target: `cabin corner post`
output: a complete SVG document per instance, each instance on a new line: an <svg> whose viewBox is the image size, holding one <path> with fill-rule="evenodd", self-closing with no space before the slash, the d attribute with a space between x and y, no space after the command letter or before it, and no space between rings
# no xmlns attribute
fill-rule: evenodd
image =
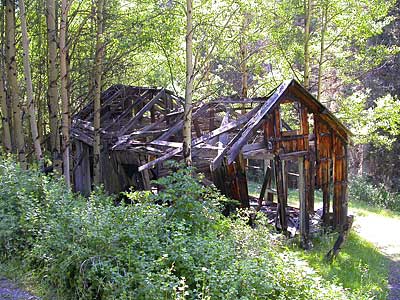
<svg viewBox="0 0 400 300"><path fill-rule="evenodd" d="M307 195L306 193L307 208L309 213L314 213L315 207L315 189L316 181L315 183L316 171L316 161L315 152L310 146L309 150L309 154L307 158L306 159L307 164L306 171L306 181Z"/></svg>
<svg viewBox="0 0 400 300"><path fill-rule="evenodd" d="M333 181L334 187L333 204L334 222L335 228L341 230L346 221L347 217L347 203L346 199L347 191L347 159L346 146L345 144L338 135L334 134L333 139Z"/></svg>
<svg viewBox="0 0 400 300"><path fill-rule="evenodd" d="M348 212L348 195L349 191L348 186L348 145L346 144L344 144L345 159L344 166L344 181L345 183L344 188L342 205L343 207L342 213L343 211L343 219L345 223L347 222Z"/></svg>

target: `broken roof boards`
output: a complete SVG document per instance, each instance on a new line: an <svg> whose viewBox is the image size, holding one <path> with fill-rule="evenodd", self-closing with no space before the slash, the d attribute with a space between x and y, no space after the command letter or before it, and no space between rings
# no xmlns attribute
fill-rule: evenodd
<svg viewBox="0 0 400 300"><path fill-rule="evenodd" d="M285 180L286 173L284 161L290 160L304 163L304 178L305 198L308 202L307 209L312 211L314 186L321 187L324 195L324 215L327 223L330 210L330 184L334 183L333 194L333 219L335 224L341 224L347 211L347 154L346 146L349 142L350 132L343 124L295 80L289 80L284 82L267 97L248 98L224 97L205 103L199 103L193 108L192 129L193 164L226 195L241 201L243 207L249 204L246 179L246 158L260 159L274 161L278 200L285 206L287 195ZM165 175L169 170L164 167L164 162L170 159L180 160L182 156L183 99L164 89L115 85L101 94L101 127L103 151L102 170L105 187L109 192L119 192L132 185L136 188L150 188L149 180ZM77 153L75 159L75 180L91 183L91 164L83 161L91 159L90 150L93 145L93 102L91 102L72 118L72 137L76 145Z"/></svg>

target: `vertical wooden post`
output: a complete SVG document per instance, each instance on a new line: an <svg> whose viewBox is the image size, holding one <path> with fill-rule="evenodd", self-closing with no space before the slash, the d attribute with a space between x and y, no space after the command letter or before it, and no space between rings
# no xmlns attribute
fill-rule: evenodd
<svg viewBox="0 0 400 300"><path fill-rule="evenodd" d="M284 197L286 205L287 207L288 189L288 162L284 161L286 160L281 160L282 166L283 184L284 189L283 189L285 197Z"/></svg>
<svg viewBox="0 0 400 300"><path fill-rule="evenodd" d="M145 170L140 172L141 174L142 183L144 191L145 190L151 190L151 185L150 178L149 169L147 169ZM144 160L139 160L142 162L140 163L148 162Z"/></svg>
<svg viewBox="0 0 400 300"><path fill-rule="evenodd" d="M250 204L248 194L247 181L246 170L246 166L247 160L245 160L242 154L239 154L235 162L235 181L236 189L238 192L238 200L240 200L241 206L243 208L249 208Z"/></svg>
<svg viewBox="0 0 400 300"><path fill-rule="evenodd" d="M347 193L347 172L346 153L346 149L344 144L340 138L334 133L333 144L333 161L334 193L334 197L333 206L335 226L336 228L341 230L346 221L347 213L347 201L346 197Z"/></svg>
<svg viewBox="0 0 400 300"><path fill-rule="evenodd" d="M309 226L309 218L307 205L306 192L306 177L305 160L303 156L298 158L298 171L299 169L298 185L300 204L300 228L301 244L303 248L307 248L308 244Z"/></svg>
<svg viewBox="0 0 400 300"><path fill-rule="evenodd" d="M344 144L344 156L343 175L343 182L344 182L343 186L342 211L342 217L343 223L344 225L347 221L348 211L348 148L346 144Z"/></svg>
<svg viewBox="0 0 400 300"><path fill-rule="evenodd" d="M267 184L267 187L270 191L272 188L272 182L273 172L272 165L270 160L267 160L268 164L268 168L270 171L270 172ZM264 194L264 199L268 202L272 203L273 201L273 193L272 193L269 191L268 190L266 194Z"/></svg>
<svg viewBox="0 0 400 300"><path fill-rule="evenodd" d="M258 201L258 205L257 210L261 209L262 205L262 202L265 198L265 196L267 188L271 188L271 179L272 175L271 172L271 168L269 165L266 169L262 186ZM267 193L269 194L268 191Z"/></svg>
<svg viewBox="0 0 400 300"><path fill-rule="evenodd" d="M317 155L318 169L318 174L317 179L323 193L323 214L322 216L325 227L326 226L330 225L329 211L330 207L330 179L331 175L330 172L330 168L332 156L332 132L330 128L316 115L314 117L314 129L316 137L316 148L315 150Z"/></svg>
<svg viewBox="0 0 400 300"><path fill-rule="evenodd" d="M306 200L308 203L307 208L308 206L308 211L309 213L313 213L315 209L314 207L315 197L314 193L315 191L315 184L316 168L315 161L316 163L315 151L315 147L313 150L310 146L309 154L310 152L309 159L309 166L308 177L306 180L308 189L308 193L306 196Z"/></svg>
<svg viewBox="0 0 400 300"><path fill-rule="evenodd" d="M323 221L325 225L329 225L329 220L330 200L330 170L329 165L330 161L326 157L325 160L321 162L322 176L322 181L323 203Z"/></svg>
<svg viewBox="0 0 400 300"><path fill-rule="evenodd" d="M286 214L287 200L287 193L285 192L284 173L284 167L281 160L278 156L276 156L274 161L275 165L275 171L276 181L278 200L278 206L279 210L277 212L278 216L279 214L279 219L282 231L286 232L287 230L287 218Z"/></svg>
<svg viewBox="0 0 400 300"><path fill-rule="evenodd" d="M75 144L76 151L76 155L78 160L77 164L74 169L74 185L75 191L79 192L85 196L89 196L91 191L91 181L90 166L89 149L86 145L79 141L76 141Z"/></svg>

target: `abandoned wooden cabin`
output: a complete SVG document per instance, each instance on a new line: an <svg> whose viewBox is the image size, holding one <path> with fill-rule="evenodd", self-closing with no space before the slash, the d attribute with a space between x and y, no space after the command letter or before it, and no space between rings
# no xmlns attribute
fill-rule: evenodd
<svg viewBox="0 0 400 300"><path fill-rule="evenodd" d="M259 162L262 167L262 184L256 204L258 209L275 200L277 227L286 230L288 225L288 187L294 176L299 191L300 231L304 234L308 233L309 214L314 212L314 192L316 188L321 189L323 194L322 218L325 223L340 229L346 221L347 211L347 149L350 133L343 124L294 79L283 83L266 97L249 98L225 97L204 103L198 103L193 110L192 130L193 134L192 145L193 165L224 194L240 201L242 207L250 207L251 201L248 190L248 162ZM101 138L102 142L101 167L105 189L111 193L123 192L132 186L136 189L151 189L150 181L166 175L170 171L164 164L169 159L178 160L182 158L183 99L164 89L114 85L101 94ZM87 195L92 187L93 107L92 101L72 118L72 135L74 150L74 177L75 189ZM294 166L297 172L290 171Z"/></svg>

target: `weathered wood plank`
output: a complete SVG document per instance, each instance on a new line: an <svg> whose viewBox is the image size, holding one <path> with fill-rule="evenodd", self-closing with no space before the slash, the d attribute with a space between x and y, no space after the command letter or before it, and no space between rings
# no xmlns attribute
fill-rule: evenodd
<svg viewBox="0 0 400 300"><path fill-rule="evenodd" d="M247 122L251 115L246 115L241 118L237 120L233 121L206 134L199 138L193 140L192 143L192 147L209 140L220 135L221 134L236 128L246 122ZM157 164L166 160L180 153L183 149L183 147L181 147L174 150L170 151L163 156L146 164L142 166L140 166L139 171L150 168Z"/></svg>
<svg viewBox="0 0 400 300"><path fill-rule="evenodd" d="M279 154L280 159L283 160L290 160L295 158L300 157L307 155L308 155L308 151L296 151L298 152L285 153Z"/></svg>
<svg viewBox="0 0 400 300"><path fill-rule="evenodd" d="M260 150L256 150L245 152L244 151L243 156L247 159L265 159L270 160L274 159L275 155L270 151L272 150L262 149L258 149Z"/></svg>
<svg viewBox="0 0 400 300"><path fill-rule="evenodd" d="M278 204L279 209L277 212L277 216L279 216L279 220L281 229L284 232L288 231L287 230L287 217L286 213L287 201L287 194L285 190L284 173L284 167L281 160L280 161L279 157L275 157L274 163L275 165L275 175L276 179L277 195L279 206Z"/></svg>
<svg viewBox="0 0 400 300"><path fill-rule="evenodd" d="M75 141L76 156L81 157L74 168L74 185L75 191L79 192L85 196L89 196L91 192L91 182L90 167L89 150L88 146L83 143L79 141Z"/></svg>
<svg viewBox="0 0 400 300"><path fill-rule="evenodd" d="M266 148L266 144L263 142L259 143L249 144L247 144L243 146L242 151L243 153L257 150L264 149Z"/></svg>
<svg viewBox="0 0 400 300"><path fill-rule="evenodd" d="M168 129L168 131L161 135L158 139L161 140L167 140L177 132L183 128L183 120L179 120L181 121L176 122L173 126ZM205 113L206 115L207 110L210 106L210 104L209 103L201 105L197 110L194 111L192 116L192 120L196 118L204 116Z"/></svg>
<svg viewBox="0 0 400 300"><path fill-rule="evenodd" d="M149 90L147 90L142 94L134 101L132 101L131 105L128 107L115 119L113 121L111 124L104 128L105 131L109 130L109 129L117 124L123 119L131 113L133 108L139 104L143 101L147 99L151 94Z"/></svg>
<svg viewBox="0 0 400 300"><path fill-rule="evenodd" d="M243 127L239 129L238 133L227 143L225 148L215 157L210 166L211 170L215 170L221 163L225 155L228 151L231 146L241 137L242 132L244 132L246 127L244 125ZM260 105L249 112L245 115L241 117L238 121L240 120L244 121L241 124L245 123L253 117L260 107Z"/></svg>
<svg viewBox="0 0 400 300"><path fill-rule="evenodd" d="M264 199L267 188L270 188L271 183L271 179L272 173L271 167L267 167L264 178L262 186L258 200L258 205L257 210L260 210L262 206L262 203Z"/></svg>
<svg viewBox="0 0 400 300"><path fill-rule="evenodd" d="M301 246L305 249L309 249L309 218L307 205L306 192L306 178L305 161L304 157L298 157L298 167L299 171L298 184L299 195L300 205L300 226Z"/></svg>
<svg viewBox="0 0 400 300"><path fill-rule="evenodd" d="M165 94L165 90L163 88L158 94L147 103L146 103L140 111L136 113L136 114L126 125L122 127L118 134L123 135L133 127L136 123L140 121L140 117L141 119L145 113L151 109L154 104L162 98Z"/></svg>
<svg viewBox="0 0 400 300"><path fill-rule="evenodd" d="M246 128L238 139L231 147L228 153L228 164L233 162L240 151L243 145L246 144L252 133L256 130L262 125L261 122L269 111L284 94L289 85L292 81L286 81L280 85L272 96L266 101L249 122L246 127Z"/></svg>

